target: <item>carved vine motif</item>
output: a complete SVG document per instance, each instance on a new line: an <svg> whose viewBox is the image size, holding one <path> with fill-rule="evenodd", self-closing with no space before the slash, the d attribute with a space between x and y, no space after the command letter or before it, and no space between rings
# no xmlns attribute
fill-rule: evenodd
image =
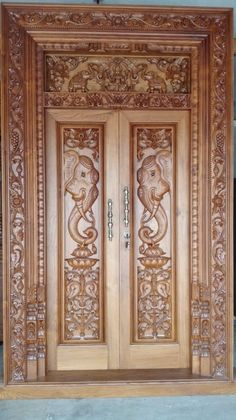
<svg viewBox="0 0 236 420"><path fill-rule="evenodd" d="M66 107L89 108L98 108L102 109L106 108L123 109L158 109L162 108L167 109L187 109L191 107L191 98L189 94L167 94L133 93L135 94L121 92L117 93L98 93L100 92L92 93L73 93L63 92L52 93L46 92L44 95L44 103L46 107Z"/></svg>
<svg viewBox="0 0 236 420"><path fill-rule="evenodd" d="M96 257L97 253L97 248L95 244L98 234L95 217L93 211L93 205L98 198L99 192L97 185L99 178L99 173L95 167L92 159L87 155L79 153L81 149L86 149L84 153L90 149L98 162L99 152L99 130L95 128L66 128L63 130L64 142L64 157L65 161L64 168L65 178L64 189L72 198L74 205L70 213L68 221L68 231L73 241L77 244L70 257L66 259L65 272L65 340L93 340L100 339L100 300L99 267L93 268L99 261Z"/></svg>
<svg viewBox="0 0 236 420"><path fill-rule="evenodd" d="M102 56L72 56L46 55L46 91L51 92L61 92L65 91L74 92L144 92L164 94L169 93L190 93L190 57L165 56L152 58L115 56L110 57Z"/></svg>
<svg viewBox="0 0 236 420"><path fill-rule="evenodd" d="M98 161L99 157L99 132L97 129L91 128L78 128L80 129L72 128L65 129L64 130L64 139L65 145L69 148L76 148L76 147L80 149L88 148L92 150L93 150L93 155L92 155L95 161Z"/></svg>
<svg viewBox="0 0 236 420"><path fill-rule="evenodd" d="M173 131L172 129L165 128L157 130L149 129L151 128L139 128L137 132L137 156L139 161L143 158L144 154L144 150L148 148L151 148L155 150L159 148L163 150L167 148L167 149L172 147L171 146Z"/></svg>
<svg viewBox="0 0 236 420"><path fill-rule="evenodd" d="M24 69L24 35L20 27L11 22L8 33L9 45L9 66L8 70L9 84L8 90L9 138L9 179L10 213L9 217L10 227L10 331L10 340L11 352L9 358L10 362L11 378L12 381L24 381L26 376L26 338L25 323L26 317L25 310L26 306L25 301L25 206L24 173L24 102L23 98L24 91L23 87Z"/></svg>
<svg viewBox="0 0 236 420"><path fill-rule="evenodd" d="M112 12L107 10L102 11L92 11L88 9L80 12L63 11L42 11L34 10L28 13L16 8L15 11L9 12L13 19L23 26L30 28L40 27L43 28L53 28L55 29L64 28L76 30L85 29L107 30L121 31L128 29L139 31L167 30L199 29L206 30L211 29L221 23L226 18L216 14L187 14L183 15L182 12L171 13L165 13L160 9L151 11L141 11L136 12L130 11L124 12L119 9L117 9Z"/></svg>
<svg viewBox="0 0 236 420"><path fill-rule="evenodd" d="M144 208L140 223L140 227L138 233L141 243L139 250L140 256L138 259L142 266L138 266L138 339L144 339L154 340L162 338L172 338L172 292L170 259L161 248L161 241L167 235L168 221L167 215L163 203L163 197L171 192L171 156L173 129L155 128L137 128L137 160L141 161L141 165L137 172L138 188L138 196Z"/></svg>

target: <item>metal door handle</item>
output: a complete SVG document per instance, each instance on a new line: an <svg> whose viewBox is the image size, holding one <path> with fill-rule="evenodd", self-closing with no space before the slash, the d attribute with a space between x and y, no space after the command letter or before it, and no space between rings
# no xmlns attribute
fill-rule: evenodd
<svg viewBox="0 0 236 420"><path fill-rule="evenodd" d="M108 238L111 242L112 241L113 235L113 219L112 204L113 204L111 199L108 199Z"/></svg>
<svg viewBox="0 0 236 420"><path fill-rule="evenodd" d="M123 191L124 193L124 221L125 227L128 227L129 223L129 191L128 187L125 187Z"/></svg>

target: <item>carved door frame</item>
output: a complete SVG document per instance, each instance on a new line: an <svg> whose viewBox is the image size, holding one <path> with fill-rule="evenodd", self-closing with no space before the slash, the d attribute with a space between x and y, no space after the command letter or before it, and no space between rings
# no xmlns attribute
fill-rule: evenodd
<svg viewBox="0 0 236 420"><path fill-rule="evenodd" d="M5 307L4 311L5 365L5 384L24 383L30 378L36 379L46 374L46 314L45 231L44 140L44 107L66 106L79 108L122 109L172 109L191 110L191 140L192 144L191 165L192 180L191 198L192 202L191 261L191 319L192 373L219 378L232 379L232 281L232 148L231 144L232 98L231 80L233 47L232 42L232 10L226 9L143 7L65 6L3 5L3 26L4 44L3 99L4 105L3 128L4 220L4 257ZM112 50L146 54L155 53L185 53L191 58L191 83L189 91L165 93L154 92L138 93L94 92L44 92L44 53L55 51L65 53L73 50L85 54L91 52L104 54Z"/></svg>

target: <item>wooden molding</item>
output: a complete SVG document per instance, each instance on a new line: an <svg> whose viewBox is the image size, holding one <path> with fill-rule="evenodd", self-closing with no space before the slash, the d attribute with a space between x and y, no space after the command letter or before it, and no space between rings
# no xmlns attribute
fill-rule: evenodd
<svg viewBox="0 0 236 420"><path fill-rule="evenodd" d="M231 78L230 56L233 46L231 38L232 11L227 9L136 7L20 5L3 5L4 38L3 42L4 66L3 77L4 119L4 216L5 224L4 243L5 299L7 303L5 313L5 383L22 383L46 375L46 326L45 223L45 185L44 115L44 108L61 106L103 109L190 109L192 117L191 136L192 140L191 165L191 270L190 274L191 302L191 337L193 374L232 379L232 189L231 175L232 170L231 133L230 122L232 118L229 99L232 95L230 82ZM109 54L113 49L116 53L123 54L126 49L129 55L169 54L186 53L191 61L191 87L186 83L186 92L157 92L150 84L147 92L118 93L111 90L110 96L105 91L89 93L86 84L73 80L71 91L57 91L49 79L49 90L45 88L44 72L45 66L45 53L51 52L62 55L72 51L81 54ZM6 395L27 389L20 385L4 389ZM99 389L102 395L110 395L107 387L103 394L102 385L92 385L91 395ZM46 386L41 384L34 387L44 394ZM128 394L134 392L136 386L126 385ZM160 385L150 385L149 391L155 393ZM193 390L199 389L191 384ZM69 389L65 388L66 396Z"/></svg>

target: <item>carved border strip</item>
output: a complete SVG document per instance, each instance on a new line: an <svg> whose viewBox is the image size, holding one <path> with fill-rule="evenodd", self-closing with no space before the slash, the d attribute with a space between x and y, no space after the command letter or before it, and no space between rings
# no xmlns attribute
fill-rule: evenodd
<svg viewBox="0 0 236 420"><path fill-rule="evenodd" d="M8 130L9 140L7 144L7 151L9 158L8 178L9 198L8 206L7 210L9 231L8 235L9 239L9 252L7 263L9 270L9 277L8 282L10 307L8 308L9 326L9 368L11 381L24 381L26 377L26 330L25 326L26 318L26 295L25 262L25 225L26 221L24 173L25 149L24 139L25 131L24 94L24 76L25 66L24 61L25 57L24 46L24 30L15 22L7 18L9 47L7 60L8 64L8 103L7 110L9 118L8 123Z"/></svg>
<svg viewBox="0 0 236 420"><path fill-rule="evenodd" d="M77 13L76 19L72 12L66 12L67 8L63 6L64 12L57 8L51 12L45 11L35 12L31 10L28 14L20 8L14 6L15 11L11 11L11 7L7 6L14 21L11 25L9 44L9 58L13 65L16 56L21 62L23 47L23 32L18 25L33 29L71 29L84 30L92 28L101 31L108 29L117 31L122 30L140 31L144 30L187 31L192 30L204 33L209 31L213 33L213 38L212 46L213 50L211 98L212 112L211 119L213 127L212 133L213 139L212 148L211 183L211 194L208 201L216 200L219 205L218 197L222 204L216 208L213 201L211 214L212 226L214 226L218 216L221 222L220 233L212 232L212 244L211 248L212 262L212 268L210 279L217 279L217 271L220 267L221 279L217 286L212 281L212 306L211 310L212 318L212 359L213 374L224 376L226 371L227 347L226 336L226 296L227 292L225 259L226 251L225 233L226 215L226 203L227 199L225 183L226 175L225 159L226 125L225 118L226 98L224 88L226 69L226 52L225 48L228 20L227 14L214 14L206 13L201 9L200 13L196 10L188 15L181 15L182 11L176 12L171 14L165 13L160 9L155 9L157 14L141 9L139 13L130 8L130 12L125 13L119 9L113 9L113 12L107 11L95 12L87 8L85 12ZM12 371L12 380L24 380L25 367L23 358ZM14 80L18 80L18 85L22 87L23 78L21 65L9 73L10 84ZM10 150L11 174L15 176L13 172L13 159L11 152L14 146L14 142L11 138ZM14 44L13 26L20 34L18 43ZM23 105L22 98L18 94L19 112L23 114ZM16 356L14 339L12 337L12 350L11 361ZM23 298L25 284L23 277L21 291L17 296ZM16 55L14 50L20 41L21 54ZM16 319L12 318L12 332L17 326ZM23 310L19 319L22 326L25 314ZM12 116L11 122L16 130L17 123ZM13 273L17 266L13 260L11 268ZM24 191L20 183L21 198L24 198ZM16 287L12 276L11 291ZM12 235L11 240L12 251L14 248L14 238ZM21 345L17 344L19 349L24 348L24 339ZM19 262L23 273L24 269L23 261ZM22 169L17 177L19 182L22 173ZM24 208L21 208L24 225ZM20 149L23 164L23 149ZM13 224L9 227L13 233ZM20 305L24 308L23 300ZM219 248L221 257L219 261ZM21 246L25 244L21 240ZM12 298L12 308L14 309L13 302ZM219 168L222 158L223 162ZM25 331L21 331L21 336ZM9 121L9 130L11 126ZM221 183L223 179L223 188Z"/></svg>
<svg viewBox="0 0 236 420"><path fill-rule="evenodd" d="M211 255L212 263L210 276L211 280L211 319L212 317L211 332L212 372L214 376L226 376L227 364L227 353L229 344L226 337L227 325L227 288L228 290L226 259L227 254L226 221L228 190L227 192L226 177L227 172L226 163L226 148L227 140L226 135L227 129L226 125L227 121L226 108L226 61L227 51L226 47L227 37L227 21L223 18L215 22L213 37L213 51L211 64L213 71L212 84L211 89L213 93L211 97L211 106L212 110L211 121L211 135L212 140L211 147L209 151L211 164L211 190L210 194L211 206Z"/></svg>
<svg viewBox="0 0 236 420"><path fill-rule="evenodd" d="M40 70L40 66L43 61L43 50L38 46L36 54L36 61L37 59L36 67L37 77L36 75L37 97L36 113L37 117L37 155L38 159L37 166L38 214L38 291L37 295L38 303L38 349L38 359L41 359L42 363L38 366L39 372L42 377L45 373L46 343L46 299L45 258L45 232L44 228L45 218L45 186L44 149L44 139L43 96L42 92L43 88L43 74Z"/></svg>
<svg viewBox="0 0 236 420"><path fill-rule="evenodd" d="M31 6L28 14L19 7L15 6L11 12L11 7L8 7L10 16L20 25L28 29L45 29L54 30L59 29L70 30L86 30L90 29L98 31L108 30L112 32L126 31L138 31L136 32L149 31L164 30L168 32L171 30L179 31L192 29L199 30L213 30L222 17L218 13L213 14L205 12L201 9L201 14L196 10L189 10L189 14L183 14L182 10L177 10L169 12L164 12L164 8L150 7L148 9L127 7L124 13L124 8L114 7L112 11L103 9L99 10L94 10L85 6L79 7L73 10L73 7L69 10L65 6L63 11L57 7L53 10L38 10L38 7Z"/></svg>
<svg viewBox="0 0 236 420"><path fill-rule="evenodd" d="M170 95L166 94L148 94L144 93L132 94L124 93L126 94L118 93L90 93L86 94L82 93L70 93L64 92L60 93L58 92L50 93L46 92L44 95L44 103L46 107L65 107L88 108L107 109L105 108L114 109L189 109L191 105L191 96L188 94Z"/></svg>

